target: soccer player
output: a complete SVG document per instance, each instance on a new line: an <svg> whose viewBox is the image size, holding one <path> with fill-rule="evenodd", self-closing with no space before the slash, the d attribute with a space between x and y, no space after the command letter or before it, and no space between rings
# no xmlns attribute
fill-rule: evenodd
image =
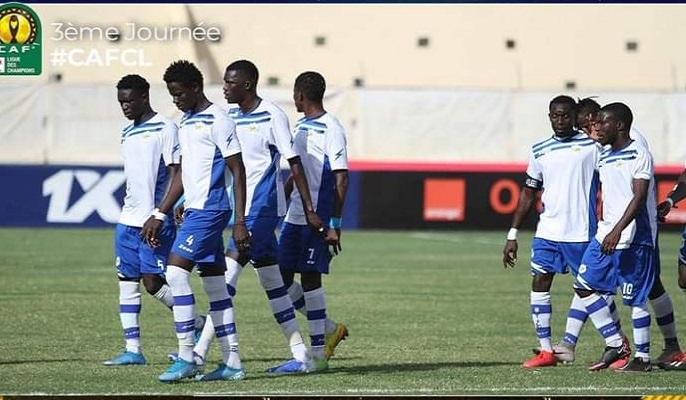
<svg viewBox="0 0 686 400"><path fill-rule="evenodd" d="M661 280L660 255L658 241L656 238L654 261L656 273L654 285L649 294L649 300L654 312L656 321L664 340L664 349L653 363L660 367L664 367L676 360L684 357L681 352L675 322L673 305L670 295L666 291ZM585 316L574 312L572 307L569 315L566 332L559 346L554 346L555 353L558 358L571 356L573 361L573 351L585 320ZM601 107L593 98L585 98L578 101L577 125L595 140L599 140L593 124ZM629 137L650 152L650 147L643 134L633 127L630 128ZM618 325L619 323L615 305L611 298L606 298L613 313L613 318ZM620 363L616 363L611 367L619 367ZM584 319L576 319L581 315ZM628 358L624 361L629 362Z"/></svg>
<svg viewBox="0 0 686 400"><path fill-rule="evenodd" d="M658 218L662 221L675 206L686 197L686 166L677 179L677 183L673 189L668 194L665 200L660 203L657 207ZM682 244L679 250L678 259L678 284L682 291L686 292L686 228L685 226L682 235L683 239ZM662 363L658 365L665 369L672 370L686 370L686 354L683 354L670 360L666 360Z"/></svg>
<svg viewBox="0 0 686 400"><path fill-rule="evenodd" d="M245 171L241 155L241 148L235 133L235 126L222 109L208 100L203 91L203 76L195 65L185 60L178 60L167 67L163 78L175 105L184 113L180 123L179 136L183 188L177 186L163 199L159 208L162 213L169 213L183 190L185 198L184 220L172 247L167 266L167 279L174 295L173 309L176 333L179 343L178 357L169 369L157 378L163 382L173 382L197 375L198 367L193 357L195 299L190 283L190 274L194 267L198 266L203 287L209 298L210 308L209 312L218 340L221 344L223 361L214 371L196 378L201 381L242 379L245 375L238 352L238 337L235 324L233 306L224 278L225 267L222 233L231 216L231 207L227 187L226 169L231 170L236 217L233 229L233 236L240 251L249 250L249 235L243 218L245 207ZM143 233L149 241L155 238L160 225L156 219L148 219Z"/></svg>
<svg viewBox="0 0 686 400"><path fill-rule="evenodd" d="M275 232L280 219L286 213L286 201L280 167L280 162L282 155L288 162L298 190L304 194L302 203L308 226L316 232L323 228L323 223L315 211L309 193L309 188L299 156L291 147L291 135L287 116L275 103L257 96L258 68L249 60L238 60L228 65L225 71L223 92L228 103L234 105L229 111L229 115L236 124L236 135L242 149L242 156L246 170L247 198L245 210L245 222L251 236L251 246L249 252L240 253L232 239L228 242L226 254L227 273L225 277L231 296L234 296L238 278L243 268L248 262L252 265L267 296L272 313L288 342L293 358L268 372L283 374L311 372L317 369L310 361L310 357L299 327L292 302L282 278L277 261L278 245ZM195 348L196 361L203 361L214 333L208 323Z"/></svg>
<svg viewBox="0 0 686 400"><path fill-rule="evenodd" d="M324 77L316 72L308 71L298 75L294 85L294 101L297 111L305 114L294 126L293 144L296 153L300 154L316 212L321 219L328 222L328 228L314 233L306 224L306 217L303 205L307 195L287 188L291 200L280 236L278 260L286 286L293 287L295 272L300 273L304 304L308 321L312 357L315 364L326 368L327 353L326 348L326 331L327 319L325 294L321 279L322 274L328 274L330 261L341 250L340 241L341 216L348 186L348 168L345 130L339 121L325 110L322 100L327 86ZM339 342L344 336L331 336Z"/></svg>
<svg viewBox="0 0 686 400"><path fill-rule="evenodd" d="M535 204L537 192L542 190L542 201L545 206L540 216L532 245L531 272L533 276L530 298L531 311L536 333L540 343L540 349L535 357L523 363L524 368L555 366L557 362L551 342L551 330L550 326L551 310L550 290L554 275L560 273L567 273L569 268L576 275L584 252L597 226L596 206L598 185L598 177L595 169L599 152L599 146L585 134L574 129L576 118L576 102L570 96L556 96L549 104L549 119L555 135L534 145L530 154L525 181L503 251L503 263L506 268L515 267L518 247L517 231L526 216ZM581 301L575 297L571 305L580 314L586 313L585 307L576 305Z"/></svg>
<svg viewBox="0 0 686 400"><path fill-rule="evenodd" d="M594 124L600 144L608 147L604 149L597 165L602 186L603 209L597 232L585 253L574 284L575 289L589 312L589 317L606 342L606 348L599 361L591 366L590 371L603 369L624 356L629 350L618 332L605 299L600 294L613 294L619 284L624 304L632 307L633 338L636 349L635 357L617 372L646 372L652 370L649 357L650 339L650 316L646 303L654 283L656 262L654 262L657 227L657 216L654 191L653 159L648 149L632 140L629 135L633 117L631 110L624 103L611 103L601 109Z"/></svg>
<svg viewBox="0 0 686 400"><path fill-rule="evenodd" d="M104 362L108 366L147 364L141 348L139 317L142 305L140 286L141 278L147 292L171 310L173 303L172 293L164 278L164 268L169 250L175 237L176 229L172 220L155 208L179 171L179 153L177 128L173 121L155 112L151 107L149 99L149 83L140 75L126 75L117 82L117 98L124 116L133 122L121 132L121 147L126 178L126 194L120 218L116 227L114 247L119 280L119 300L120 318L126 341L125 353ZM153 248L145 243L141 235L142 226L151 214L163 221L159 236L159 246Z"/></svg>

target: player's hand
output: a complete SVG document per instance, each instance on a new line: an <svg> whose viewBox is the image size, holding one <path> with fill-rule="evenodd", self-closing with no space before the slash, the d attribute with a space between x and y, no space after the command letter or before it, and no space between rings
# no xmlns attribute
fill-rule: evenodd
<svg viewBox="0 0 686 400"><path fill-rule="evenodd" d="M324 239L327 244L328 249L331 256L338 255L342 250L339 233L340 229L329 228L325 233Z"/></svg>
<svg viewBox="0 0 686 400"><path fill-rule="evenodd" d="M503 250L503 264L504 268L515 268L517 259L518 244L516 240L507 240Z"/></svg>
<svg viewBox="0 0 686 400"><path fill-rule="evenodd" d="M664 222L667 215L670 211L672 207L672 206L669 202L665 201L663 201L657 205L657 215L658 219L660 222Z"/></svg>
<svg viewBox="0 0 686 400"><path fill-rule="evenodd" d="M325 227L322 221L316 212L306 212L306 218L308 225L313 231L318 232L322 232L321 229Z"/></svg>
<svg viewBox="0 0 686 400"><path fill-rule="evenodd" d="M177 224L182 224L184 219L183 214L185 210L185 209L183 204L179 206L174 210L174 219Z"/></svg>
<svg viewBox="0 0 686 400"><path fill-rule="evenodd" d="M601 245L601 249L604 254L608 255L612 254L615 250L618 243L621 237L621 231L616 232L613 228L605 237Z"/></svg>
<svg viewBox="0 0 686 400"><path fill-rule="evenodd" d="M248 231L244 221L240 221L233 224L233 238L236 245L238 249L239 253L247 253L250 249L250 235Z"/></svg>
<svg viewBox="0 0 686 400"><path fill-rule="evenodd" d="M141 235L145 242L150 246L154 248L159 246L161 244L158 238L160 230L162 229L163 221L157 219L152 216L150 216L143 226L141 230Z"/></svg>

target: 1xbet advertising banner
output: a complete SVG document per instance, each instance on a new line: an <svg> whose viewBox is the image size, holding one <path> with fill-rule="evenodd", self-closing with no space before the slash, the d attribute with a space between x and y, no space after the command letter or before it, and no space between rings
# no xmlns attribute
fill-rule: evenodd
<svg viewBox="0 0 686 400"><path fill-rule="evenodd" d="M343 213L343 229L505 229L509 227L516 207L524 174L504 166L501 171L490 167L487 171L468 170L461 172L453 168L450 172L401 170L397 171L351 170L347 197ZM97 227L110 226L118 221L125 192L125 178L123 169L114 167L1 165L0 170L0 182L5 190L0 199L0 227ZM663 199L675 184L679 169L659 170L657 176L658 198ZM686 222L686 209L676 208L668 214L667 224L678 228ZM537 219L537 212L531 212L522 228L533 229Z"/></svg>

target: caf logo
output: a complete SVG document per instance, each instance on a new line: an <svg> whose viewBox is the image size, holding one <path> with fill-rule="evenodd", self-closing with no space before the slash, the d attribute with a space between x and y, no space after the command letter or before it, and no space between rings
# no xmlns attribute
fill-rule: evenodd
<svg viewBox="0 0 686 400"><path fill-rule="evenodd" d="M32 15L24 9L19 7L9 7L0 11L0 43L8 45L17 44L17 45L32 44L36 41L37 33L37 23Z"/></svg>

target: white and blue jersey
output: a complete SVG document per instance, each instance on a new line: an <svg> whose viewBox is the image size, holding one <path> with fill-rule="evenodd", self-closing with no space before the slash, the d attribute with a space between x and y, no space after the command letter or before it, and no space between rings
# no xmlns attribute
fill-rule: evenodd
<svg viewBox="0 0 686 400"><path fill-rule="evenodd" d="M539 218L535 237L558 242L588 242L597 229L597 210L598 175L596 169L600 147L596 142L583 133L579 133L569 138L561 139L555 136L536 144L532 148L526 173L530 177L542 183L542 196L543 210Z"/></svg>
<svg viewBox="0 0 686 400"><path fill-rule="evenodd" d="M194 113L185 113L180 123L179 136L182 160L182 176L185 200L184 222L179 230L171 251L185 259L194 261L203 269L203 264L224 265L224 250L222 234L231 216L231 206L228 191L230 184L225 158L242 152L235 131L235 123L229 119L224 110L213 104L204 110Z"/></svg>
<svg viewBox="0 0 686 400"><path fill-rule="evenodd" d="M242 150L242 156L246 171L246 203L245 216L256 216L283 217L286 212L286 201L280 167L280 159L282 155L287 161L297 156L291 146L291 134L287 116L276 104L262 98L257 107L246 114L238 107L229 108L229 115L236 125L236 134Z"/></svg>
<svg viewBox="0 0 686 400"><path fill-rule="evenodd" d="M601 243L605 237L621 218L634 195L632 189L632 182L635 178L649 181L648 193L645 204L641 208L636 216L622 232L620 240L616 248L623 249L636 245L654 247L657 230L657 215L656 208L655 187L653 158L645 146L633 141L623 149L613 151L610 147L602 151L598 166L603 190L603 207L602 220L599 224L596 239Z"/></svg>
<svg viewBox="0 0 686 400"><path fill-rule="evenodd" d="M296 153L300 155L308 183L313 204L317 213L322 220L327 221L332 216L335 192L335 180L333 171L348 169L345 131L338 119L328 113L311 118L301 118L296 124L293 131L293 144ZM290 204L285 221L292 224L301 225L307 224L301 197L297 189L292 191Z"/></svg>
<svg viewBox="0 0 686 400"><path fill-rule="evenodd" d="M172 120L159 114L140 124L132 124L123 129L120 136L121 150L124 161L124 170L126 177L126 193L119 223L134 227L142 227L146 220L151 216L152 212L163 196L167 179L166 166L179 163L180 154L177 127Z"/></svg>
<svg viewBox="0 0 686 400"><path fill-rule="evenodd" d="M235 124L226 114L224 110L212 103L208 108L196 113L185 113L180 122L179 135L179 140L182 159L182 179L183 183L186 209L191 209L221 211L231 209L227 187L231 184L230 178L226 173L226 165L224 158L240 153L241 147L236 137Z"/></svg>
<svg viewBox="0 0 686 400"><path fill-rule="evenodd" d="M122 130L120 138L126 178L126 194L121 215L116 227L114 242L115 263L120 278L128 278L139 279L142 274L163 274L169 250L175 237L175 226L171 217L167 218L159 235L161 245L153 248L146 244L141 236L141 228L163 196L167 182L166 166L179 163L179 148L177 127L172 120L159 114L140 124L131 124Z"/></svg>

